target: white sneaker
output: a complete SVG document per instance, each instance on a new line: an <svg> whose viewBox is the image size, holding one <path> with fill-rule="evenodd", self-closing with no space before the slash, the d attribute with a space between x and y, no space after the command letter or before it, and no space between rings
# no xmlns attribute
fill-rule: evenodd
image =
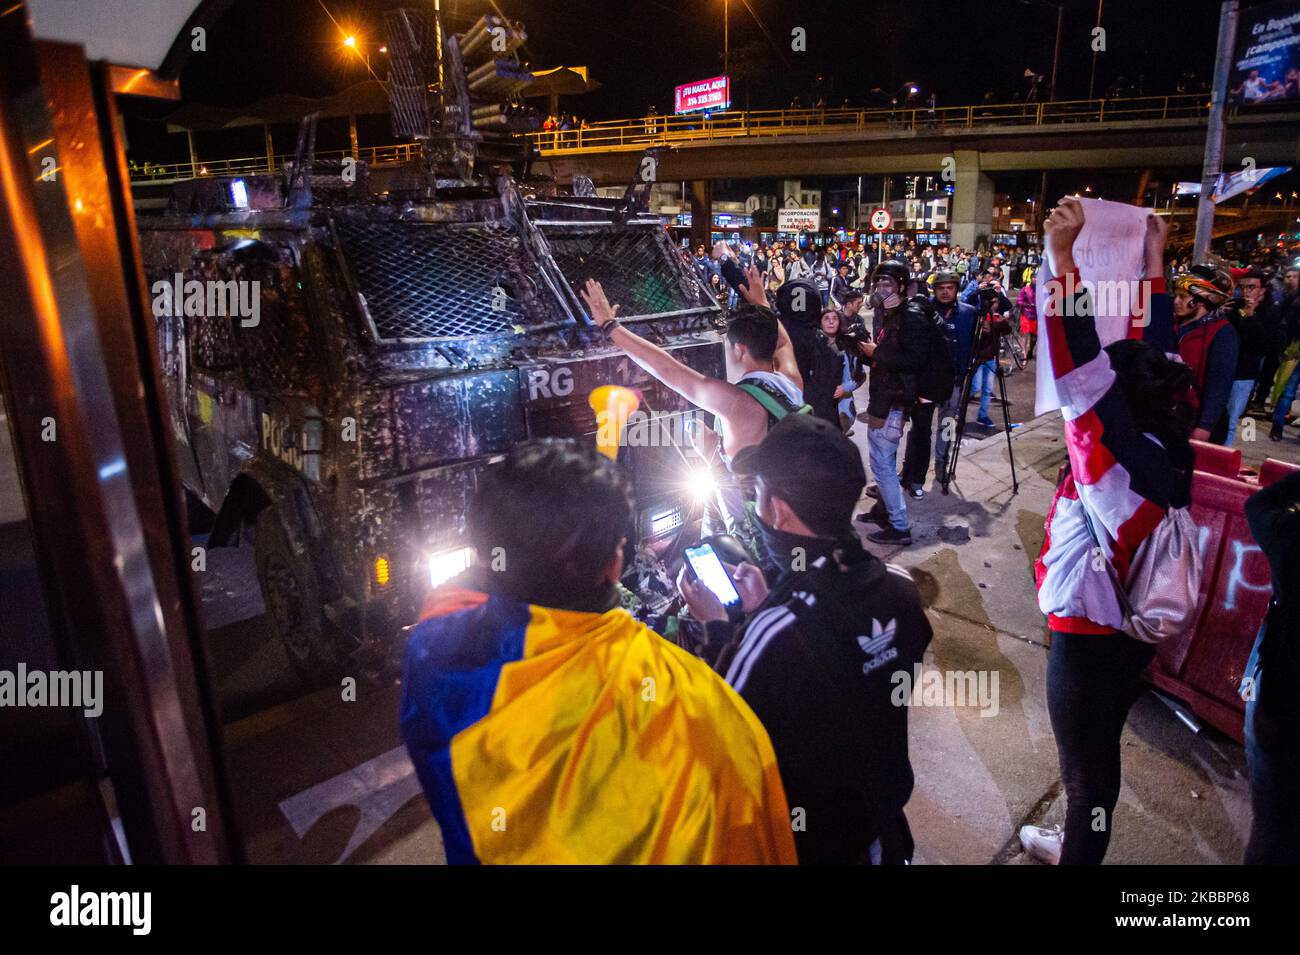
<svg viewBox="0 0 1300 955"><path fill-rule="evenodd" d="M1063 834L1060 826L1045 827L1026 825L1021 827L1019 837L1025 853L1036 860L1045 864L1055 865L1059 863L1062 846Z"/></svg>

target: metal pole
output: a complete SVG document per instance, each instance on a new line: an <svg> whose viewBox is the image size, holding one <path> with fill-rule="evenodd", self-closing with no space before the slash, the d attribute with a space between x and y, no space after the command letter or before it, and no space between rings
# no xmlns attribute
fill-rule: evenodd
<svg viewBox="0 0 1300 955"><path fill-rule="evenodd" d="M1194 263L1202 261L1208 252L1212 241L1215 208L1212 197L1216 181L1222 167L1225 132L1225 118L1224 114L1229 74L1236 38L1239 10L1238 0L1224 0L1221 9L1218 45L1202 172L1201 191L1198 199L1193 258Z"/></svg>
<svg viewBox="0 0 1300 955"><path fill-rule="evenodd" d="M724 0L724 75L728 75L729 71L729 0Z"/></svg>
<svg viewBox="0 0 1300 955"><path fill-rule="evenodd" d="M889 176L884 176L882 183L882 208L888 209L888 192ZM878 231L878 254L877 265L883 258L883 230Z"/></svg>
<svg viewBox="0 0 1300 955"><path fill-rule="evenodd" d="M1064 10L1064 1L1058 2L1058 16L1049 97L1049 101L1055 101L1057 93L1057 83L1059 60L1061 48Z"/></svg>
<svg viewBox="0 0 1300 955"><path fill-rule="evenodd" d="M444 88L443 45L443 31L441 17L441 0L434 0L436 52L438 75L438 88L440 96Z"/></svg>
<svg viewBox="0 0 1300 955"><path fill-rule="evenodd" d="M1088 98L1090 100L1093 98L1097 56L1098 51L1094 48L1094 53L1090 75ZM1099 0L1098 4L1097 19L1096 27L1100 28L1102 15L1102 9L1104 0Z"/></svg>

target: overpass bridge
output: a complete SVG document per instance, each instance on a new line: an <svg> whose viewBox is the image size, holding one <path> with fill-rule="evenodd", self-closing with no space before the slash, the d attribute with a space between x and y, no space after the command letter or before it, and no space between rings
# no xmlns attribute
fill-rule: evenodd
<svg viewBox="0 0 1300 955"><path fill-rule="evenodd" d="M1174 96L890 110L798 109L648 117L597 123L585 129L529 134L539 152L537 171L563 181L582 174L600 186L627 183L637 175L643 151L656 148L658 180L690 182L693 221L711 222L711 182L718 179L919 173L944 177L955 185L950 221L953 241L967 246L991 231L995 174L1074 169L1113 169L1200 168L1210 100L1204 94ZM1257 166L1300 165L1300 111L1250 110L1229 117L1224 169L1237 168L1249 156Z"/></svg>
<svg viewBox="0 0 1300 955"><path fill-rule="evenodd" d="M600 185L624 185L637 176L644 150L656 149L658 180L689 182L693 222L711 223L711 183L718 179L931 173L955 184L949 223L954 242L968 246L991 232L995 175L1069 169L1196 169L1201 165L1208 108L1208 96L1197 95L902 109L797 109L725 112L708 115L654 116L594 123L585 129L528 134L539 155L533 170L565 182L580 174ZM1300 165L1300 112L1257 107L1229 117L1224 167L1231 169L1250 156L1258 166ZM280 169L292 156L266 155L246 158L131 167L131 179L140 209L165 204L166 186L176 181L208 175L243 175ZM417 143L316 153L318 158L356 157L374 166L407 162L422 154Z"/></svg>

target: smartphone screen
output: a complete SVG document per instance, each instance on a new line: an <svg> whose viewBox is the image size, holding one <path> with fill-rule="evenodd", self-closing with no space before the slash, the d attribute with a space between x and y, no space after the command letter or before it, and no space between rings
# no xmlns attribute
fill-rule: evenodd
<svg viewBox="0 0 1300 955"><path fill-rule="evenodd" d="M705 585L729 609L739 607L741 598L732 581L710 544L701 544L685 549L685 556L695 574Z"/></svg>

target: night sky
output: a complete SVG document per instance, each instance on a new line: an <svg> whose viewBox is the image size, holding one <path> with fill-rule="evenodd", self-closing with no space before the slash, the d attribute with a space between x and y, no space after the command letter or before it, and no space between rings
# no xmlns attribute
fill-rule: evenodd
<svg viewBox="0 0 1300 955"><path fill-rule="evenodd" d="M864 104L873 85L890 91L912 81L945 106L977 102L989 91L999 103L1024 96L1026 67L1049 76L1057 13L1054 0L903 0L795 2L788 0L730 0L732 74L748 69L750 79L733 83L733 102L756 109L786 106L797 94L807 106L821 89L828 105ZM595 120L641 114L653 102L661 112L671 112L673 86L722 73L723 0L443 0L447 27L459 33L492 8L526 24L530 38L524 53L534 68L585 64L603 87L594 93L562 101L562 108ZM335 92L367 76L362 61L339 43L345 29L377 48L385 8L421 6L422 0L238 0L208 36L208 53L194 53L181 76L186 100L236 106L279 91L312 96ZM1147 93L1173 92L1184 71L1207 83L1212 71L1219 12L1218 0L1102 0L1107 51L1097 56L1095 89L1098 95L1121 76L1133 83L1141 77ZM1086 97L1093 60L1090 37L1097 18L1097 0L1067 0L1057 99ZM134 121L129 125L133 156L161 161L186 158L184 138ZM200 136L204 155L257 154L260 133L250 129L247 143L230 152L230 133ZM807 53L791 51L791 30L798 26L807 30ZM371 64L383 78L382 56L375 54ZM161 108L146 105L127 108L136 114Z"/></svg>
<svg viewBox="0 0 1300 955"><path fill-rule="evenodd" d="M892 90L908 80L936 93L941 104L966 103L992 90L1001 102L1024 89L1024 69L1050 74L1056 16L1054 0L903 0L795 2L788 0L730 0L731 50L755 74L747 90L753 107L786 105L794 94L807 96L817 73L823 74L835 100L862 99L873 85ZM641 113L650 103L669 110L674 85L722 73L723 0L443 0L449 29L463 31L481 14L495 8L527 25L530 38L526 51L534 66L588 65L604 88L570 103L569 108L595 119ZM274 90L311 95L333 92L364 75L364 65L338 48L339 33L324 8L342 25L378 42L383 9L422 6L417 0L316 0L238 0L211 37L208 55L195 55L182 77L186 98L237 105ZM1145 77L1149 92L1172 92L1182 71L1189 70L1208 81L1213 64L1218 0L1104 0L1102 21L1108 49L1097 57L1097 90L1103 90L1118 77ZM1096 0L1067 0L1058 98L1084 98L1093 56L1090 44L1097 11ZM791 30L806 28L808 52L791 52Z"/></svg>

